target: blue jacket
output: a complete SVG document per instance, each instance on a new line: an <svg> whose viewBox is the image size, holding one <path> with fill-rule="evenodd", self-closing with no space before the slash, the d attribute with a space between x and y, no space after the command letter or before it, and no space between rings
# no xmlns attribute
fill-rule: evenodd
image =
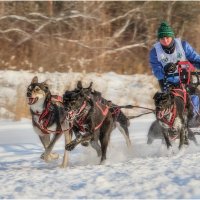
<svg viewBox="0 0 200 200"><path fill-rule="evenodd" d="M152 69L152 73L155 75L158 80L162 80L164 77L164 72L162 64L158 61L155 47L153 47L150 52L150 54L149 61ZM200 69L200 55L193 49L189 43L185 41L181 41L182 43L183 48L185 52L185 55L188 61L190 61L196 68Z"/></svg>

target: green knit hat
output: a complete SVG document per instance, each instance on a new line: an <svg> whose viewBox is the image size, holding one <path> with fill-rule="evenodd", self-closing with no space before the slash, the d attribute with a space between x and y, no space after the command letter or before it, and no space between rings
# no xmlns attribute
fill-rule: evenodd
<svg viewBox="0 0 200 200"><path fill-rule="evenodd" d="M174 37L174 33L172 29L167 22L162 22L160 25L159 29L158 27L157 35L158 39L165 37Z"/></svg>

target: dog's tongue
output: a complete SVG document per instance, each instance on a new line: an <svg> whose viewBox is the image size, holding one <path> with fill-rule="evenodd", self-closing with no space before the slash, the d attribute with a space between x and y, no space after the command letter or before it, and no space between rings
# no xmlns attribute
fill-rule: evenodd
<svg viewBox="0 0 200 200"><path fill-rule="evenodd" d="M34 104L37 100L37 98L28 98L28 104L30 105Z"/></svg>

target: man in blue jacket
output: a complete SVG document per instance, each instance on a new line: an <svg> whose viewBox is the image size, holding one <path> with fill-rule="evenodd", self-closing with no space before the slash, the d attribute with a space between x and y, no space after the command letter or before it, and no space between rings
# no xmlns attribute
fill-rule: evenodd
<svg viewBox="0 0 200 200"><path fill-rule="evenodd" d="M164 81L166 68L170 67L171 66L179 61L188 61L192 63L196 68L200 69L200 56L192 47L188 42L184 41L183 41L179 38L175 38L174 36L174 32L167 22L162 22L159 27L157 33L158 42L154 44L154 45L150 52L150 63L152 70L153 73L157 79L159 83L160 87L162 91L166 89L165 86ZM166 81L170 84L176 85L179 84L179 78L180 77L177 76L173 77L169 77Z"/></svg>

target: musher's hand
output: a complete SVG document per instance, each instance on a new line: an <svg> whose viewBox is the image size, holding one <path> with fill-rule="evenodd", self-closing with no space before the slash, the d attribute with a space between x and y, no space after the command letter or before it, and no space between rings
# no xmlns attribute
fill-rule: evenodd
<svg viewBox="0 0 200 200"><path fill-rule="evenodd" d="M164 66L164 70L165 74L172 73L174 73L176 70L177 69L177 65L174 63L169 63Z"/></svg>

